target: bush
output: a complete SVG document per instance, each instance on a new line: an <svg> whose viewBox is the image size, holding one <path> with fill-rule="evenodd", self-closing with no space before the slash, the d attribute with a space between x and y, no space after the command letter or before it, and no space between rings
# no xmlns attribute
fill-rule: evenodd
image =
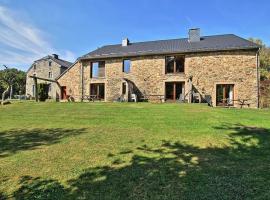
<svg viewBox="0 0 270 200"><path fill-rule="evenodd" d="M49 85L45 83L42 83L38 84L38 95L39 101L46 101L44 100L48 99L48 93Z"/></svg>
<svg viewBox="0 0 270 200"><path fill-rule="evenodd" d="M263 108L269 108L270 106L270 80L265 80L260 82L260 107Z"/></svg>

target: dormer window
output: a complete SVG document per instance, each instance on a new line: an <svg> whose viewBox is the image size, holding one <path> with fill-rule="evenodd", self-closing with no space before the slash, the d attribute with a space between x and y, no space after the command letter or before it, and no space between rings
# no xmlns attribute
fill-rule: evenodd
<svg viewBox="0 0 270 200"><path fill-rule="evenodd" d="M166 74L173 73L182 73L184 72L185 58L184 56L166 56L165 59L165 64L166 62L165 70Z"/></svg>
<svg viewBox="0 0 270 200"><path fill-rule="evenodd" d="M51 67L52 63L50 60L48 64L49 64L49 67Z"/></svg>

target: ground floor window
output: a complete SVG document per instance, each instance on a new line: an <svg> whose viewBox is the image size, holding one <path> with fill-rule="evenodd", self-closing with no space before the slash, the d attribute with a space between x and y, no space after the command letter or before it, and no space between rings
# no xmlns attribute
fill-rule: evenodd
<svg viewBox="0 0 270 200"><path fill-rule="evenodd" d="M123 82L122 85L122 94L125 95L126 93L127 87L126 82Z"/></svg>
<svg viewBox="0 0 270 200"><path fill-rule="evenodd" d="M52 88L51 82L49 85L48 83L48 92L51 92Z"/></svg>
<svg viewBox="0 0 270 200"><path fill-rule="evenodd" d="M90 84L90 95L96 95L96 98L103 100L104 100L105 94L105 84L103 83L93 83L95 84Z"/></svg>
<svg viewBox="0 0 270 200"><path fill-rule="evenodd" d="M35 85L32 85L32 96L35 96Z"/></svg>
<svg viewBox="0 0 270 200"><path fill-rule="evenodd" d="M216 87L216 105L219 106L233 106L234 102L234 85L232 84L217 84Z"/></svg>
<svg viewBox="0 0 270 200"><path fill-rule="evenodd" d="M178 99L182 99L184 94L184 88L183 90L184 84L183 82L166 82L165 85L165 95L166 101L176 101Z"/></svg>

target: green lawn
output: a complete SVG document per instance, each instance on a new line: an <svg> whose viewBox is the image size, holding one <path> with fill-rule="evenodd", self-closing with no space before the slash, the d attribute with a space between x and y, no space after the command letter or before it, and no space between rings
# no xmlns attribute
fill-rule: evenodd
<svg viewBox="0 0 270 200"><path fill-rule="evenodd" d="M0 199L10 198L15 199L127 199L253 199L270 199L270 110L234 109L210 108L205 105L132 103L43 103L23 102L0 107Z"/></svg>

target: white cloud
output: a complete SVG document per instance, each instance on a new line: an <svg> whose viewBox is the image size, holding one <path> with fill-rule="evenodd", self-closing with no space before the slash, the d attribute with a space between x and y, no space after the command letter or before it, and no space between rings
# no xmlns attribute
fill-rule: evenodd
<svg viewBox="0 0 270 200"><path fill-rule="evenodd" d="M76 55L72 52L68 50L66 50L62 53L60 54L62 55L61 58L68 61L73 62L76 60Z"/></svg>
<svg viewBox="0 0 270 200"><path fill-rule="evenodd" d="M1 50L0 53L0 61L2 64L11 65L21 64L22 65L28 65L28 64L33 62L33 57L26 55L22 53L16 53L15 51L5 50Z"/></svg>
<svg viewBox="0 0 270 200"><path fill-rule="evenodd" d="M22 16L20 14L0 5L0 65L4 64L17 66L21 66L22 69L26 69L33 61L49 54L56 53L61 55L59 56L70 61L75 61L75 55L71 51L65 50L60 50L54 49L50 42L46 38L44 32L40 30L30 23ZM60 54L63 53L63 55Z"/></svg>

